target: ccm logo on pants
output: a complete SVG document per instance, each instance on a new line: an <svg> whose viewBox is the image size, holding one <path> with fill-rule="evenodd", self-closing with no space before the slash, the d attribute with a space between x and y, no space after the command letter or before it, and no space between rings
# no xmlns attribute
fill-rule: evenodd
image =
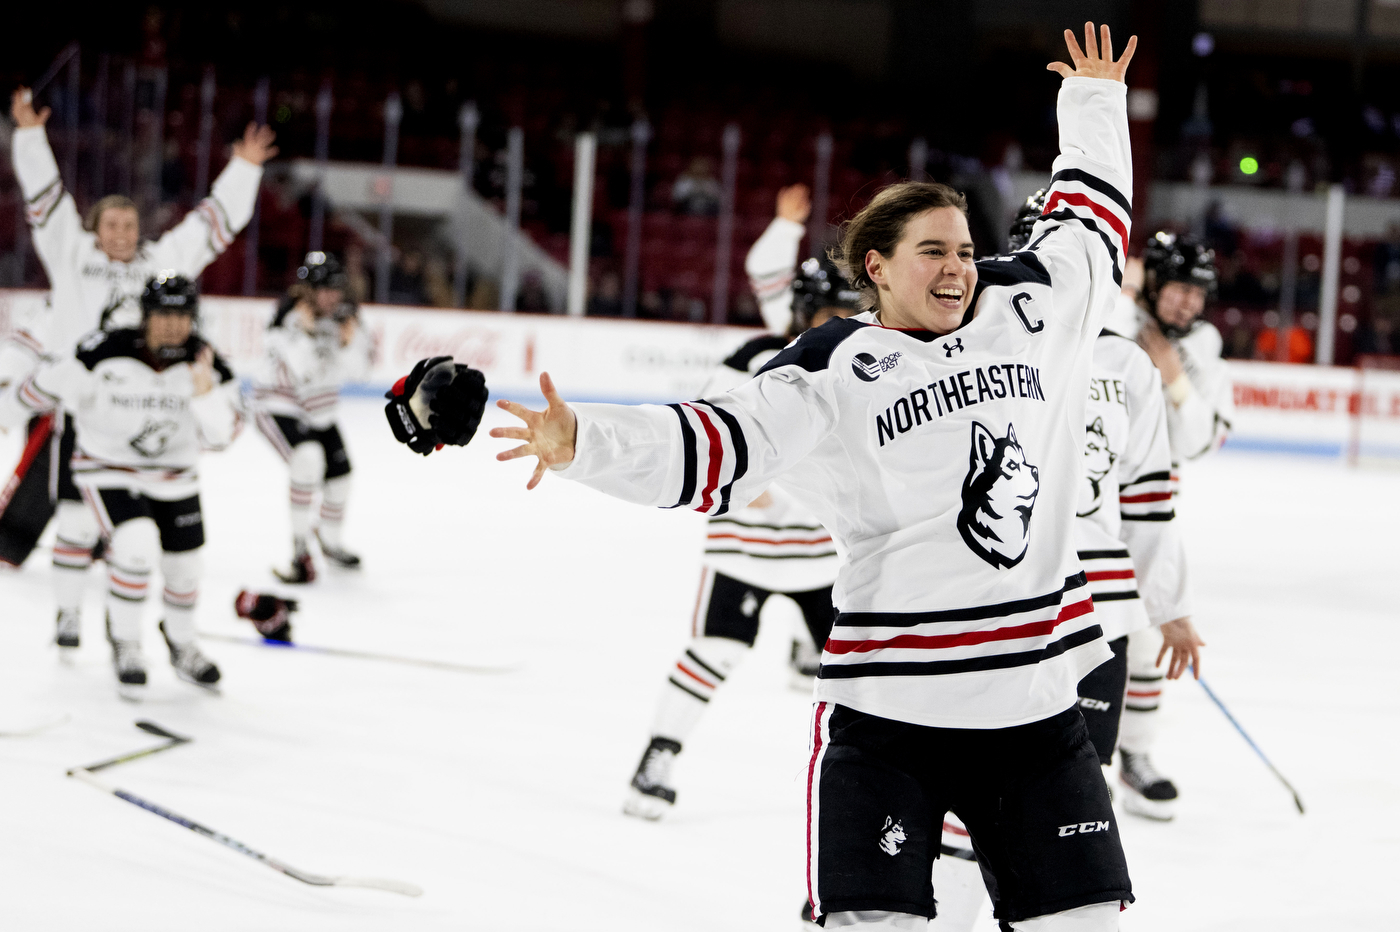
<svg viewBox="0 0 1400 932"><path fill-rule="evenodd" d="M1066 837L1078 834L1085 834L1110 830L1110 821L1093 821L1072 824L1058 827L1058 837Z"/></svg>

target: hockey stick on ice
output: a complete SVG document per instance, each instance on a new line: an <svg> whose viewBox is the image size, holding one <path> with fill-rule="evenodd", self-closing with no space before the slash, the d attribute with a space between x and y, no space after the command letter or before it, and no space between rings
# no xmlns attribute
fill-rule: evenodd
<svg viewBox="0 0 1400 932"><path fill-rule="evenodd" d="M378 889L414 897L422 895L422 889L410 883L386 879L318 875L305 872L251 848L232 838L126 791L106 784L85 768L69 770L68 775L194 832L233 850L250 857L296 880L315 886L350 886Z"/></svg>
<svg viewBox="0 0 1400 932"><path fill-rule="evenodd" d="M1240 724L1214 692L1203 679L1196 679L1209 697L1268 768L1290 793L1300 814L1305 814L1304 805L1298 792L1274 765Z"/></svg>
<svg viewBox="0 0 1400 932"><path fill-rule="evenodd" d="M168 739L166 743L115 757L86 766L70 768L66 773L72 777L80 770L92 773L119 764L154 754L191 742L193 738L177 735L148 720L137 720L134 725L142 730L154 735Z"/></svg>
<svg viewBox="0 0 1400 932"><path fill-rule="evenodd" d="M200 631L197 635L202 638L245 645L304 652L354 659L395 663L465 673L499 673L510 672L518 668L519 664L484 665L471 665L330 647L300 643L293 643L261 638L253 638Z"/></svg>

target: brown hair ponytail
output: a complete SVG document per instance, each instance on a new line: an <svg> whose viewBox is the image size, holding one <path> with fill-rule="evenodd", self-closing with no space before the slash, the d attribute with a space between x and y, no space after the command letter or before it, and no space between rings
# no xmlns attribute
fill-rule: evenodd
<svg viewBox="0 0 1400 932"><path fill-rule="evenodd" d="M870 203L845 224L840 243L831 249L830 256L850 282L862 292L865 309L878 308L877 288L866 273L865 258L871 249L887 256L893 252L902 236L909 219L928 210L952 206L967 214L968 208L965 196L949 186L935 182L904 182L891 185L879 191Z"/></svg>

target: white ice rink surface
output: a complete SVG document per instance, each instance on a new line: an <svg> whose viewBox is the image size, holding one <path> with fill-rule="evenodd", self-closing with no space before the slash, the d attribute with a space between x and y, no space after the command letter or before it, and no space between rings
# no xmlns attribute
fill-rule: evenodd
<svg viewBox="0 0 1400 932"><path fill-rule="evenodd" d="M643 823L619 813L625 787L645 742L653 703L688 630L704 524L698 515L626 506L557 478L526 494L529 465L491 460L504 443L483 434L506 417L493 411L474 445L420 458L393 443L375 401L348 401L343 422L357 477L346 539L365 556L363 573L328 573L304 591L295 634L302 642L501 667L505 672L456 673L211 641L204 646L225 671L222 697L175 680L156 629L159 597L149 604L145 646L153 680L140 706L118 701L101 626L101 581L93 571L81 649L71 666L57 660L46 548L17 573L0 574L0 731L66 714L70 721L34 737L0 739L0 928L8 930L796 930L803 896L803 793L808 697L789 688L784 658L793 617L773 610L752 655L721 692L678 764L679 804L664 823ZM1189 470L1181 512L1190 545L1207 679L1302 794L1309 812L1303 815L1194 683L1169 688L1157 761L1183 789L1179 817L1168 825L1121 818L1138 903L1122 915L1123 930L1371 930L1396 927L1391 887L1400 864L1396 571L1400 476L1325 463L1226 452ZM198 618L205 631L251 635L230 608L238 587L275 588L267 568L287 556L286 473L262 437L251 433L202 465L209 546ZM312 888L63 775L67 768L156 743L132 725L143 716L196 738L193 744L106 771L108 780L310 872L398 877L426 888L417 901L373 890ZM19 450L15 435L0 438L0 461L7 473Z"/></svg>

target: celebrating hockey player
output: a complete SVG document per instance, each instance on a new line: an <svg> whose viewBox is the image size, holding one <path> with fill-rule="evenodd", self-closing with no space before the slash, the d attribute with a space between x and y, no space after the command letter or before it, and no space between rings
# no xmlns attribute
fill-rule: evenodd
<svg viewBox="0 0 1400 932"><path fill-rule="evenodd" d="M321 495L320 519L314 531L324 558L335 566L358 569L361 559L342 545L342 527L349 494L351 465L336 419L339 391L343 383L363 380L369 372L371 341L359 319L356 305L347 298L348 279L337 258L324 252L312 251L297 270L297 281L279 304L265 335L265 361L256 383L257 424L288 467L293 556L289 569L274 571L286 583L309 583L317 577L309 546L312 504L318 490Z"/></svg>
<svg viewBox="0 0 1400 932"><path fill-rule="evenodd" d="M1213 251L1197 242L1165 231L1149 237L1141 260L1130 261L1119 303L1108 325L1116 332L1137 340L1158 369L1165 400L1174 479L1181 465L1219 448L1229 431L1233 410L1232 385L1221 353L1223 342L1219 331L1201 316L1218 282ZM1162 820L1171 819L1179 792L1173 781L1157 772L1149 755L1158 734L1165 673L1160 664L1165 628L1148 628L1129 637L1129 684L1120 738L1120 781L1125 788L1124 805L1132 813Z"/></svg>
<svg viewBox="0 0 1400 932"><path fill-rule="evenodd" d="M117 678L126 696L146 684L147 674L141 651L141 618L151 576L158 564L164 580L164 617L159 626L168 646L172 665L182 678L206 687L219 682L220 670L200 652L195 640L194 613L202 568L199 551L205 542L196 463L201 449L219 449L230 443L238 430L237 385L228 366L193 330L198 308L197 289L189 279L172 271L153 276L141 294L142 322L136 327L94 332L80 344L76 354L44 365L0 403L0 422L13 426L33 414L64 408L73 415L76 429L73 479L96 519L92 536L73 542L89 549L95 542L97 525L110 542L107 557L110 579L106 624ZM59 581L60 610L73 611L81 594L81 578Z"/></svg>
<svg viewBox="0 0 1400 932"><path fill-rule="evenodd" d="M38 365L44 354L70 358L79 339L96 328L140 327L142 316L140 297L148 280L160 270L171 270L193 281L228 246L252 216L265 162L276 154L272 130L251 124L232 148L232 157L207 196L181 222L154 241L141 240L138 206L126 197L110 195L95 202L84 221L61 177L44 131L50 110L35 111L28 89L20 88L13 95L11 112L17 127L12 138L14 168L25 200L32 241L51 285L49 309L0 352L0 382L18 386ZM73 440L71 415L59 411L32 422L20 483L0 517L0 558L17 566L29 555L55 507L49 496L50 464L57 473L58 539L52 556L60 606L71 606L58 615L56 640L63 647L76 647L82 582L92 559L92 544L98 537L90 510L82 502L70 474Z"/></svg>
<svg viewBox="0 0 1400 932"><path fill-rule="evenodd" d="M1172 506L1170 444L1159 374L1148 355L1131 340L1105 328L1095 342L1087 408L1084 470L1075 525L1076 547L1093 596L1096 617L1113 652L1112 659L1093 670L1078 684L1079 706L1102 767L1109 768L1117 740L1128 678L1128 635L1160 626L1161 659L1169 655L1164 675L1175 680L1190 668L1198 676L1202 643L1191 624L1184 549ZM985 899L983 880L965 827L951 814L945 821L940 858L933 869L939 909L934 927L942 932L973 929ZM1028 200L1010 229L1010 249L1013 253L1029 244L1035 221L1044 213L1047 194L1040 190ZM1137 806L1135 793L1124 796L1125 807Z"/></svg>
<svg viewBox="0 0 1400 932"><path fill-rule="evenodd" d="M833 540L814 515L776 484L745 506L709 519L700 587L689 641L671 670L653 720L651 738L632 779L624 812L648 819L658 819L676 802L670 774L673 763L713 696L756 640L761 608L774 593L788 597L801 609L807 632L794 637L791 656L795 675L805 680L817 672L820 650L828 638L834 616L831 593L838 565ZM785 327L786 334L768 333L748 341L720 365L701 393L708 397L737 387L752 377L796 336L833 318L850 316L858 311L860 297L829 260L807 259L798 269L797 258L811 204L805 185L793 185L778 192L776 217L750 250L745 265L768 325Z"/></svg>
<svg viewBox="0 0 1400 932"><path fill-rule="evenodd" d="M1114 62L1108 27L1085 26L1085 49L1066 31L1072 63L1047 66L1065 77L1058 103L1060 147L1046 209L1025 252L975 263L963 196L939 183L907 183L884 188L845 228L840 255L872 310L810 330L738 389L695 402L661 406L567 405L544 374L545 412L502 401L526 426L493 429L490 435L523 441L497 458L537 457L529 489L550 470L625 500L722 516L778 479L830 529L842 559L833 597L839 609L818 679L808 780L809 895L815 916L828 928L917 929L934 913L931 866L945 810L961 816L995 885L995 914L1007 928L1036 931L1117 929L1119 908L1133 898L1108 791L1077 705L1078 681L1112 655L1097 624L1073 542L1092 345L1118 293L1130 219L1131 168L1123 77L1136 41ZM456 417L441 397L429 410L450 428Z"/></svg>

